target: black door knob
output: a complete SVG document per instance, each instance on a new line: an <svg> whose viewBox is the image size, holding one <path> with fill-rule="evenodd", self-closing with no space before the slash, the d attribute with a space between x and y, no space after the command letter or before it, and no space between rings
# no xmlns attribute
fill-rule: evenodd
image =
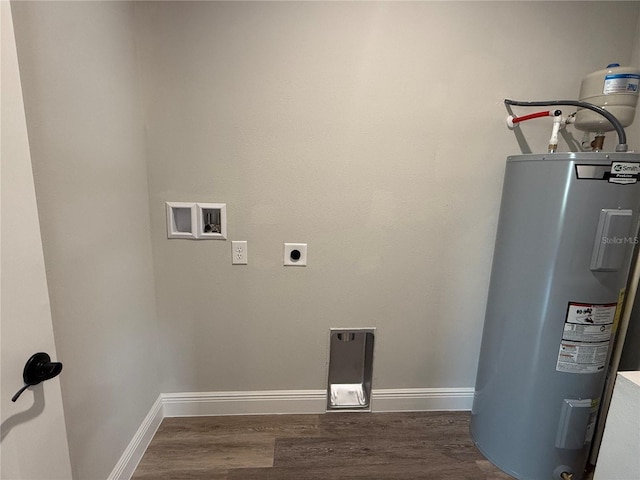
<svg viewBox="0 0 640 480"><path fill-rule="evenodd" d="M26 363L23 372L23 378L25 385L13 396L12 401L15 402L24 391L30 386L36 385L44 381L59 375L62 370L62 363L58 362L51 362L51 357L46 353L40 352L32 355Z"/></svg>

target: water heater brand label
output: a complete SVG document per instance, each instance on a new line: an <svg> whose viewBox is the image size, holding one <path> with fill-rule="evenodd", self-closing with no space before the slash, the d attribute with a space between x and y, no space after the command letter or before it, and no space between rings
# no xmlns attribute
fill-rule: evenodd
<svg viewBox="0 0 640 480"><path fill-rule="evenodd" d="M592 304L569 302L556 367L557 371L582 374L597 373L604 369L606 362L610 340L612 335L617 303L601 304Z"/></svg>
<svg viewBox="0 0 640 480"><path fill-rule="evenodd" d="M605 76L603 91L603 94L615 94L617 93L638 94L638 89L640 81L640 76L636 74L610 74Z"/></svg>
<svg viewBox="0 0 640 480"><path fill-rule="evenodd" d="M612 162L610 175L609 178L609 182L621 184L633 184L637 183L640 172L640 163L630 162Z"/></svg>

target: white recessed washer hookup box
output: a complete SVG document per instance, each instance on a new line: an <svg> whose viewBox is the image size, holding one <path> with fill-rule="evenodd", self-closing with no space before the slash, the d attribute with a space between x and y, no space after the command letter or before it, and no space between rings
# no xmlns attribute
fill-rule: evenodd
<svg viewBox="0 0 640 480"><path fill-rule="evenodd" d="M171 239L177 238L190 239L196 239L196 228L197 222L196 207L196 203L180 202L166 202L167 232L167 237Z"/></svg>
<svg viewBox="0 0 640 480"><path fill-rule="evenodd" d="M172 240L177 238L202 240L203 239L219 239L226 240L227 236L226 219L226 204L216 203L174 202L166 202L167 232L167 237Z"/></svg>
<svg viewBox="0 0 640 480"><path fill-rule="evenodd" d="M226 217L226 204L220 203L196 203L198 223L197 236L198 239L220 239L224 240L227 238Z"/></svg>

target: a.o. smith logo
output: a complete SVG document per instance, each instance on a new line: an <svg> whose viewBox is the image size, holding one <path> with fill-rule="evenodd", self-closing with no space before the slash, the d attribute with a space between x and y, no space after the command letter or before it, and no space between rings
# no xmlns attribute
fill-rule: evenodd
<svg viewBox="0 0 640 480"><path fill-rule="evenodd" d="M619 164L614 164L613 169L614 172L621 173L637 173L640 171L640 167L638 165L622 164L617 163Z"/></svg>
<svg viewBox="0 0 640 480"><path fill-rule="evenodd" d="M637 184L640 171L640 163L634 162L612 162L610 174L608 181L611 183L624 184Z"/></svg>

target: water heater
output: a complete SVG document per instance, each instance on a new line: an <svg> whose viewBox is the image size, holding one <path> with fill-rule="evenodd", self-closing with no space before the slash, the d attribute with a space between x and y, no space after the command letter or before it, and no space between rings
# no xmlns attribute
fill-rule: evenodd
<svg viewBox="0 0 640 480"><path fill-rule="evenodd" d="M621 295L626 283L637 233L640 207L640 154L582 152L578 153L529 154L510 156L507 162L472 415L471 434L479 450L494 464L514 477L524 480L581 480L586 465L606 375L606 368L620 313Z"/></svg>

